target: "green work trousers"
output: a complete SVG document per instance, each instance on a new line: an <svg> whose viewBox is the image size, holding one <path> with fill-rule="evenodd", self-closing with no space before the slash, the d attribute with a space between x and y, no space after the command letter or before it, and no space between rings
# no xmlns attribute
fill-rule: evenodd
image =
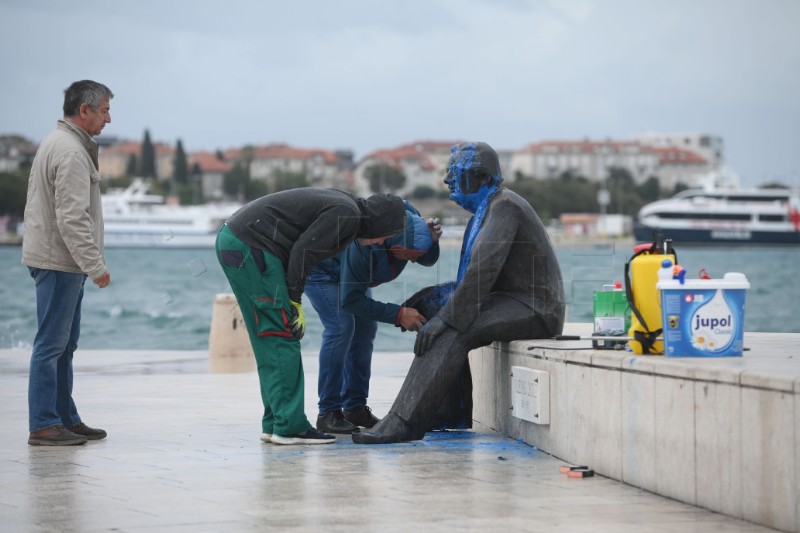
<svg viewBox="0 0 800 533"><path fill-rule="evenodd" d="M284 269L279 259L271 253L253 248L239 240L225 224L219 232L216 243L217 257L230 284L243 316L257 363L264 412L262 420L262 429L264 433L286 436L303 433L312 427L304 413L304 378L299 340L292 338L290 325L292 314L290 300L288 294Z"/></svg>

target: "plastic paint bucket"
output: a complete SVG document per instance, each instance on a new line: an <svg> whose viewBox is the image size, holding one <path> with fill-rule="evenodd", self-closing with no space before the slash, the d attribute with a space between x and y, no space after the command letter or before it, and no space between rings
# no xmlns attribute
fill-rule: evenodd
<svg viewBox="0 0 800 533"><path fill-rule="evenodd" d="M738 273L728 273L721 279L691 279L682 284L677 280L662 281L657 284L661 294L662 320L665 347L664 355L670 357L720 357L741 356L743 352L743 340L745 291L751 287L744 274Z"/></svg>

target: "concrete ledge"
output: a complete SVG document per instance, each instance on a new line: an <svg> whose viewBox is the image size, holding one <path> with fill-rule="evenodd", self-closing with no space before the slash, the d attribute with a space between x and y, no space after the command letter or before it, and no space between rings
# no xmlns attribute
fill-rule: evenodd
<svg viewBox="0 0 800 533"><path fill-rule="evenodd" d="M574 464L589 464L597 473L687 503L785 531L800 532L800 334L745 333L745 356L734 358L666 358L662 356L635 356L623 351L591 350L591 341L565 341L539 340L498 343L470 353L474 384L475 418L478 422ZM540 425L512 416L511 368L516 366L549 372L549 425ZM564 333L590 335L590 324L570 324Z"/></svg>

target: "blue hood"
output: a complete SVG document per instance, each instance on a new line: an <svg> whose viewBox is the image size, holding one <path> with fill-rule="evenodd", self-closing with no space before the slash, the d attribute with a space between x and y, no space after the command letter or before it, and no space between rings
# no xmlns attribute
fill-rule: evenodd
<svg viewBox="0 0 800 533"><path fill-rule="evenodd" d="M398 247L419 251L426 253L429 251L433 244L430 230L425 220L420 216L407 211L406 218L405 231L396 235L385 241L385 245L386 249Z"/></svg>

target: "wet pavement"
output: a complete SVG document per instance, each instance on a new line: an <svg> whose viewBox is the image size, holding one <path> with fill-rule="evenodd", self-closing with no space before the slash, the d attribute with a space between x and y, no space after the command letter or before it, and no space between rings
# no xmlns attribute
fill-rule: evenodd
<svg viewBox="0 0 800 533"><path fill-rule="evenodd" d="M510 529L518 531L620 532L773 531L768 529L665 498L600 476L574 480L559 472L562 460L479 426L470 431L430 433L420 442L377 446L354 445L348 436L340 436L335 444L318 446L279 446L260 442L260 403L256 373L210 374L205 352L84 351L76 354L75 398L85 423L108 430L109 438L75 447L51 448L27 446L27 351L0 349L0 424L0 531L168 531L172 532L276 530L311 531L432 531ZM413 355L380 353L374 356L370 404L378 417L388 412ZM306 372L306 413L315 420L317 366L312 353L304 357Z"/></svg>

